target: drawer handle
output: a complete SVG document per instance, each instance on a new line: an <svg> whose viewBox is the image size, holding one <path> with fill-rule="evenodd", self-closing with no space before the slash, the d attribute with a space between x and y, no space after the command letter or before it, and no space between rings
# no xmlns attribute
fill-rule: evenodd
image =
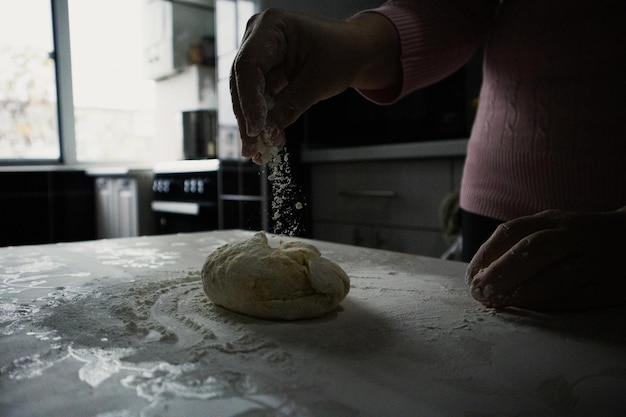
<svg viewBox="0 0 626 417"><path fill-rule="evenodd" d="M357 197L378 198L393 198L397 197L397 193L395 191L385 190L350 190L348 191L341 191L340 195L347 197Z"/></svg>

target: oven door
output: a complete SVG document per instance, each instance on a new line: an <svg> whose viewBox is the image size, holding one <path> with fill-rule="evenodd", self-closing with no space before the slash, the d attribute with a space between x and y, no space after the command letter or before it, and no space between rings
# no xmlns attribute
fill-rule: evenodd
<svg viewBox="0 0 626 417"><path fill-rule="evenodd" d="M199 201L177 201L153 200L151 206L155 220L155 230L157 234L185 233L192 232L214 230L218 229L218 213L217 204L213 202Z"/></svg>

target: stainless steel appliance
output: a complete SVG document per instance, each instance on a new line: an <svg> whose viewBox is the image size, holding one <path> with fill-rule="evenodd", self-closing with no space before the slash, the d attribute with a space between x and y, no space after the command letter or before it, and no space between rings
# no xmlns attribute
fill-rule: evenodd
<svg viewBox="0 0 626 417"><path fill-rule="evenodd" d="M193 160L177 161L157 164L154 169L152 210L155 216L155 232L159 234L213 230L218 229L218 172L220 165L220 161L216 159L207 159L205 160Z"/></svg>
<svg viewBox="0 0 626 417"><path fill-rule="evenodd" d="M154 169L152 210L155 218L155 233L160 234L203 231L221 229L265 230L269 229L268 206L268 185L266 171L249 161L227 161L215 159L183 160L157 164Z"/></svg>
<svg viewBox="0 0 626 417"><path fill-rule="evenodd" d="M183 148L184 158L188 160L193 159L206 159L217 158L217 110L197 110L195 111L186 111L182 112L183 129Z"/></svg>

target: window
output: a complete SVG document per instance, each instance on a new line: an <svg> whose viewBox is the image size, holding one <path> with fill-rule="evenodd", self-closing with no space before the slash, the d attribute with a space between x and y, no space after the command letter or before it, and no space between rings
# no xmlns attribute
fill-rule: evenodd
<svg viewBox="0 0 626 417"><path fill-rule="evenodd" d="M66 0L27 0L0 3L0 163L15 162L58 161L63 157L67 163L83 162L154 161L155 99L155 82L142 77L142 6L145 0L114 0L104 1ZM58 36L55 49L53 28ZM52 26L54 9L56 27ZM60 139L59 125L63 133Z"/></svg>
<svg viewBox="0 0 626 417"><path fill-rule="evenodd" d="M68 0L75 136L76 158L79 162L139 161L152 159L152 141L154 137L155 113L155 81L143 79L142 68L143 48L142 5L146 0L114 0L102 1Z"/></svg>
<svg viewBox="0 0 626 417"><path fill-rule="evenodd" d="M38 160L58 160L60 156L60 146L57 119L57 94L53 53L54 49L50 0L31 0L24 2L3 2L0 6L0 160L7 161Z"/></svg>

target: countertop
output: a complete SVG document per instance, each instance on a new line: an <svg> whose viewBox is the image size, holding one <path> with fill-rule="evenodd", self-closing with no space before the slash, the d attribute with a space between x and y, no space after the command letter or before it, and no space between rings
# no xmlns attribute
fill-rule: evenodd
<svg viewBox="0 0 626 417"><path fill-rule="evenodd" d="M626 415L626 342L624 309L565 315L546 315L523 311L486 309L471 299L463 279L465 263L308 240L345 269L351 279L351 290L337 311L323 318L290 322L261 320L233 313L212 304L202 292L200 270L206 256L221 244L250 237L251 231L217 231L211 232L0 248L0 415L7 417L30 416L66 416L131 417L137 416L272 417L561 416L607 416ZM271 242L289 238L270 235Z"/></svg>
<svg viewBox="0 0 626 417"><path fill-rule="evenodd" d="M466 156L467 139L449 139L445 140L404 143L397 143L381 145L348 147L342 148L336 148L314 149L303 146L301 150L301 159L303 163L355 162L362 161L394 160L409 159L442 158L461 158Z"/></svg>

